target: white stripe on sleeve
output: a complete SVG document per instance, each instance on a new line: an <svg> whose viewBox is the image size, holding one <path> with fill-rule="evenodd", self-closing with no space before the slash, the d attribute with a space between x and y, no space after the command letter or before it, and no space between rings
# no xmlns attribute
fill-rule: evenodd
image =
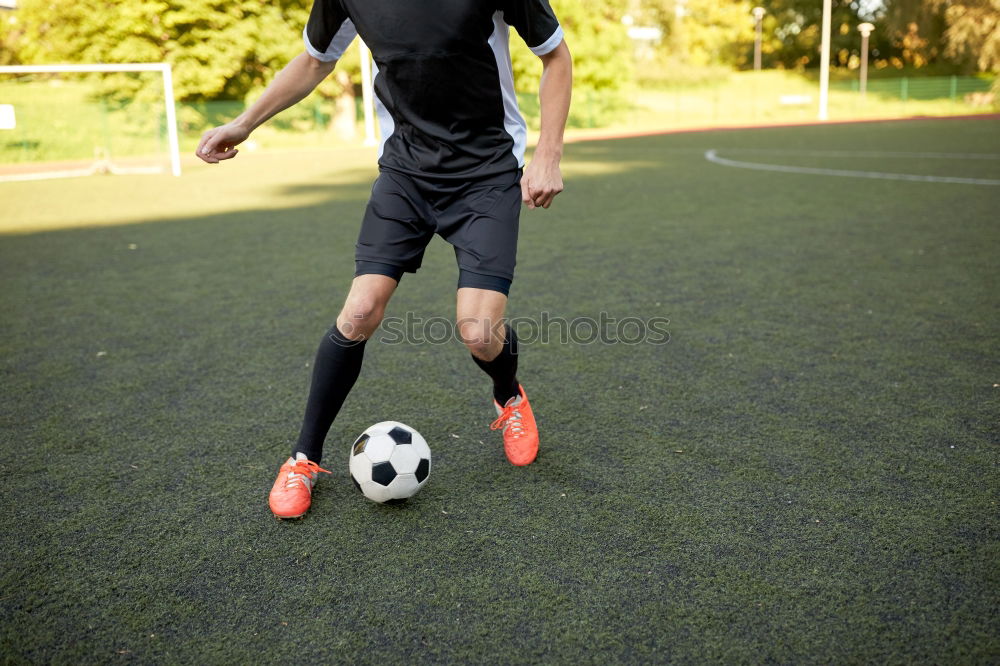
<svg viewBox="0 0 1000 666"><path fill-rule="evenodd" d="M538 46L528 48L537 56L542 56L547 54L554 50L562 41L564 37L564 33L561 26L558 26L554 32L548 39Z"/></svg>
<svg viewBox="0 0 1000 666"><path fill-rule="evenodd" d="M325 49L321 51L310 43L306 28L303 29L303 39L306 49L310 56L323 62L332 62L340 59L357 35L357 32L351 20L347 18L342 24Z"/></svg>

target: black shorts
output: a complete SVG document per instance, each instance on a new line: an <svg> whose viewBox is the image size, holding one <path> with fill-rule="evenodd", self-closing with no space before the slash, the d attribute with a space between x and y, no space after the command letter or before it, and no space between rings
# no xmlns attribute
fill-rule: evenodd
<svg viewBox="0 0 1000 666"><path fill-rule="evenodd" d="M425 248L436 232L453 246L460 271L459 287L478 287L507 293L514 273L521 200L520 180L521 171L517 170L473 181L428 179L383 169L375 183L363 220L356 249L356 275L377 273L399 280L403 272L415 272L420 267Z"/></svg>

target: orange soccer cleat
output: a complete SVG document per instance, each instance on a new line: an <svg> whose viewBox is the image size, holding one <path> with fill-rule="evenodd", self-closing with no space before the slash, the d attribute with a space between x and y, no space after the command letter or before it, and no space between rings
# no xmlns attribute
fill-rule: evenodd
<svg viewBox="0 0 1000 666"><path fill-rule="evenodd" d="M282 519L301 517L307 512L311 504L311 493L319 472L331 473L310 460L302 453L296 453L295 458L290 458L281 466L278 476L269 494L269 505L271 510L277 518Z"/></svg>
<svg viewBox="0 0 1000 666"><path fill-rule="evenodd" d="M518 466L523 466L532 463L536 458L539 446L539 437L536 422L530 404L522 386L519 385L519 394L507 401L506 405L502 407L494 400L494 404L499 417L489 426L494 430L502 428L505 454L511 463Z"/></svg>

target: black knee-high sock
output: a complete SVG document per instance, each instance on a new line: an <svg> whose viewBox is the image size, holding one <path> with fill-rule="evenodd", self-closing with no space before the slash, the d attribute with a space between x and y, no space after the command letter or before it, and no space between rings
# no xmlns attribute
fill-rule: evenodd
<svg viewBox="0 0 1000 666"><path fill-rule="evenodd" d="M474 356L472 357L476 364L488 374L494 380L494 398L502 407L511 398L519 394L519 386L516 378L518 349L516 335L509 325L505 329L505 338L503 346L497 357L490 361L484 361Z"/></svg>
<svg viewBox="0 0 1000 666"><path fill-rule="evenodd" d="M335 324L327 333L321 342L315 359L310 390L301 431L292 455L301 451L313 462L319 463L322 455L324 441L334 419L359 375L364 353L365 341L353 341L344 337Z"/></svg>

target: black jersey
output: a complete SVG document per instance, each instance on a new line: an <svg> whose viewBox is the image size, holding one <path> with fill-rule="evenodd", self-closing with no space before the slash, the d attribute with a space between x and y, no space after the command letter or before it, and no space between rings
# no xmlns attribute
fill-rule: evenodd
<svg viewBox="0 0 1000 666"><path fill-rule="evenodd" d="M527 127L517 107L509 49L509 26L513 26L536 55L548 54L560 44L564 34L547 0L315 0L304 34L306 49L313 57L327 62L339 59L358 33L366 43L375 63L374 89L382 137L379 152L379 166L415 175L450 178L479 178L522 167Z"/></svg>

